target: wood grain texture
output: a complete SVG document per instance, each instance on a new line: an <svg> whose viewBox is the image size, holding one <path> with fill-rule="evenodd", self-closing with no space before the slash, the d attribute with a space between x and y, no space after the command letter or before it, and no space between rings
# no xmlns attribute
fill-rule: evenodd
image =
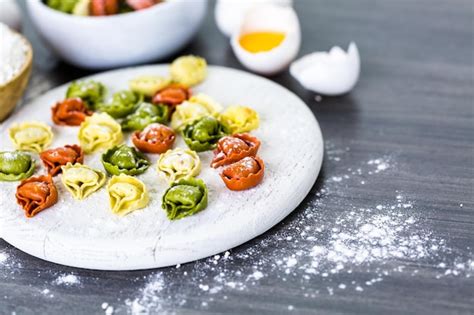
<svg viewBox="0 0 474 315"><path fill-rule="evenodd" d="M256 257L269 257L261 267L266 276L261 281L242 290L221 291L213 296L214 301L205 307L201 304L203 297L192 290L193 283L180 275L184 272L198 274L203 283L213 283L216 275L206 261L163 270L162 274L168 283L182 282L159 296L186 297L187 303L169 308L183 314L215 313L252 314L280 314L288 312L288 305L292 305L294 314L332 314L473 314L474 278L448 276L437 279L439 263L460 257L465 261L473 258L474 229L473 60L473 5L471 0L373 1L330 1L296 0L295 5L301 21L303 36L301 55L320 49L328 49L335 44L345 45L352 39L358 44L362 60L361 79L354 91L347 95L315 102L313 94L305 91L286 72L271 78L302 97L317 117L326 140L335 149L343 151L339 162L326 158L320 178L302 205L283 222L258 239L233 250L235 257L257 248L258 255L235 259L225 265L230 272L252 269ZM399 192L416 204L414 213L420 220L419 230L432 232L432 238L443 238L451 249L432 260L422 262L412 259L394 259L372 264L371 268L354 266L352 274L339 275L331 285L321 277L302 283L303 272L299 271L283 280L280 269L272 269L272 262L308 246L305 242L296 243L279 241L265 247L261 245L300 226L309 205L319 204L314 211L320 220L314 227L333 227L335 217L345 214L350 208L371 207L394 199ZM63 314L65 309L74 314L103 313L99 304L108 302L115 306L118 314L125 314L124 299L136 296L147 281L141 277L150 275L153 271L113 273L95 272L61 267L35 259L0 242L0 247L15 257L15 261L22 264L0 274L0 313L32 314L36 313ZM195 41L181 53L200 53L212 64L241 68L232 53L226 39L219 34L210 15ZM44 55L36 58L36 66L28 97L88 73L62 64L54 66L54 58ZM360 185L360 178L347 180L322 198L316 194L336 176L350 168L384 155L390 156L396 165L391 171L366 178L366 185ZM353 289L328 293L327 286L350 281L364 282L378 276L377 270L401 267L403 271L390 273L383 281L358 292ZM38 294L62 272L74 272L83 279L81 286L55 289L53 300Z"/></svg>

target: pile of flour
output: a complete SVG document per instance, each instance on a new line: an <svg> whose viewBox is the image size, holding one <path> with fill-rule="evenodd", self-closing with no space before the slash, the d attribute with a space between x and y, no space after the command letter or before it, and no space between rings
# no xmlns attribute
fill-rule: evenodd
<svg viewBox="0 0 474 315"><path fill-rule="evenodd" d="M5 84L18 74L25 62L28 50L28 45L21 36L11 30L9 27L2 23L0 23L0 85Z"/></svg>

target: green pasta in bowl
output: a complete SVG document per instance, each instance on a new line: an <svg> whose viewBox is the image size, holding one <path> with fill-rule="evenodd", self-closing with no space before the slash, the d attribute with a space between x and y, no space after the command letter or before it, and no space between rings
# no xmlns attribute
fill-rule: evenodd
<svg viewBox="0 0 474 315"><path fill-rule="evenodd" d="M102 83L91 80L86 81L76 81L71 84L68 88L66 94L66 98L73 98L77 97L82 99L85 103L88 109L95 110L98 105L102 103L107 93L107 89Z"/></svg>
<svg viewBox="0 0 474 315"><path fill-rule="evenodd" d="M191 178L186 178L172 183L170 187L167 189L162 198L162 208L166 211L168 219L172 220L176 220L193 215L203 210L207 207L208 199L208 189L205 183L201 179Z"/></svg>
<svg viewBox="0 0 474 315"><path fill-rule="evenodd" d="M112 148L105 152L102 156L102 163L107 172L112 175L126 174L127 175L138 175L143 173L147 170L150 165L149 161L144 154L136 150L135 148L124 145L120 145Z"/></svg>
<svg viewBox="0 0 474 315"><path fill-rule="evenodd" d="M24 179L30 177L33 173L35 169L35 163L29 154L19 151L14 151L12 152L0 152L0 181L16 181Z"/></svg>
<svg viewBox="0 0 474 315"><path fill-rule="evenodd" d="M169 110L168 106L162 105L154 105L146 102L142 102L136 110L135 112L125 117L122 123L122 129L128 131L143 130L147 126L152 123L167 123L169 115Z"/></svg>
<svg viewBox="0 0 474 315"><path fill-rule="evenodd" d="M122 118L134 112L137 105L143 101L143 96L135 93L131 91L124 90L114 93L111 102L107 103L100 104L97 106L100 111L107 113L114 118Z"/></svg>
<svg viewBox="0 0 474 315"><path fill-rule="evenodd" d="M182 132L183 137L185 142L188 146L191 149L198 152L201 152L214 149L216 147L218 140L228 134L228 129L215 118L211 116L207 116L194 121L187 125Z"/></svg>

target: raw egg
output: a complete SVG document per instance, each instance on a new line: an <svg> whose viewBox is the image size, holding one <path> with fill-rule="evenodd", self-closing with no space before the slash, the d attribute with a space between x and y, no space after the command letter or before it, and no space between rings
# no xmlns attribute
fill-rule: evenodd
<svg viewBox="0 0 474 315"><path fill-rule="evenodd" d="M285 38L285 34L280 32L255 32L249 33L244 35L240 37L239 42L242 47L246 50L253 53L268 51L280 45Z"/></svg>
<svg viewBox="0 0 474 315"><path fill-rule="evenodd" d="M298 18L293 8L275 5L262 5L250 8L246 13L243 19L240 29L232 35L231 44L233 50L238 60L247 68L255 72L268 75L274 74L286 68L296 56L300 48L301 34Z"/></svg>

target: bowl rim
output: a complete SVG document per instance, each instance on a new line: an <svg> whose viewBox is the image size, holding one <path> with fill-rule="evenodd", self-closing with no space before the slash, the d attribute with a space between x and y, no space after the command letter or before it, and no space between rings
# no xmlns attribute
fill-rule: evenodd
<svg viewBox="0 0 474 315"><path fill-rule="evenodd" d="M19 36L27 46L26 58L19 71L17 71L11 79L5 82L0 84L0 89L2 89L6 87L11 83L17 80L20 76L24 74L27 69L31 66L33 58L33 49L31 44L26 37L22 34L18 32L7 26L11 32L12 32Z"/></svg>
<svg viewBox="0 0 474 315"><path fill-rule="evenodd" d="M36 6L52 14L66 18L72 18L78 20L86 20L91 23L108 20L114 20L122 18L130 18L131 15L135 16L140 15L150 14L152 12L163 10L163 7L168 7L174 5L179 2L184 2L181 0L164 0L164 2L156 4L151 7L145 9L129 12L118 14L109 15L101 16L90 16L92 15L85 16L75 15L56 10L50 7L43 2L43 0L31 0L27 1L29 5Z"/></svg>

